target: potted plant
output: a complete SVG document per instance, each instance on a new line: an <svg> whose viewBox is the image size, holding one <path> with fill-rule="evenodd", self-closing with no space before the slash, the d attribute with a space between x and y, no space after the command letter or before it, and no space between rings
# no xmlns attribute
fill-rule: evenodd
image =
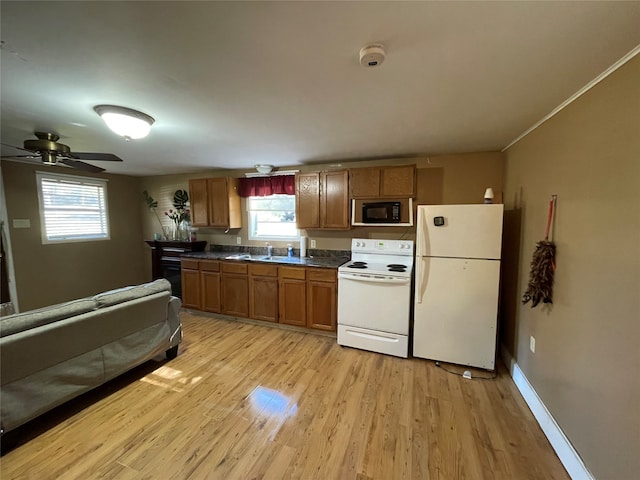
<svg viewBox="0 0 640 480"><path fill-rule="evenodd" d="M159 224L161 228L161 240L168 240L168 233L166 228L163 224L158 214L156 209L159 203L152 197L148 193L146 189L143 193L143 199L146 205L154 214L157 219Z"/></svg>
<svg viewBox="0 0 640 480"><path fill-rule="evenodd" d="M174 193L173 202L174 209L170 209L163 213L172 220L174 225L173 234L173 240L188 241L190 233L190 220L189 199L188 192L183 189L179 189Z"/></svg>

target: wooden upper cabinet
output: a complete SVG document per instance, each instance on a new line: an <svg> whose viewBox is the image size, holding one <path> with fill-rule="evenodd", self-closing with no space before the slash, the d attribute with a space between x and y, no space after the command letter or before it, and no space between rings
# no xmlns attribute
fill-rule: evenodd
<svg viewBox="0 0 640 480"><path fill-rule="evenodd" d="M321 227L331 229L346 229L350 227L349 216L348 182L349 180L348 171L344 170L342 171L332 171L322 172L321 177L320 213Z"/></svg>
<svg viewBox="0 0 640 480"><path fill-rule="evenodd" d="M369 198L379 196L380 190L380 167L371 167L369 168L357 168L349 170L350 176L349 180L350 194L351 198Z"/></svg>
<svg viewBox="0 0 640 480"><path fill-rule="evenodd" d="M227 177L218 177L205 179L193 179L189 181L191 210L193 226L228 228L238 228L242 227L240 200L238 193L238 179Z"/></svg>
<svg viewBox="0 0 640 480"><path fill-rule="evenodd" d="M404 198L415 197L415 165L403 165L399 166L392 166L359 168L351 169L349 173L350 177L349 184L351 198L382 198L386 197L395 198Z"/></svg>
<svg viewBox="0 0 640 480"><path fill-rule="evenodd" d="M304 173L296 175L296 219L297 227L313 229L321 228L332 229L348 229L350 226L349 221L348 170Z"/></svg>
<svg viewBox="0 0 640 480"><path fill-rule="evenodd" d="M190 206L192 226L207 226L209 221L208 214L207 179L191 179L189 182Z"/></svg>
<svg viewBox="0 0 640 480"><path fill-rule="evenodd" d="M400 166L385 167L381 169L380 194L384 197L415 197L415 165L404 165Z"/></svg>
<svg viewBox="0 0 640 480"><path fill-rule="evenodd" d="M300 173L296 174L296 222L298 228L318 228L320 225L320 176L319 172L313 172L311 173Z"/></svg>

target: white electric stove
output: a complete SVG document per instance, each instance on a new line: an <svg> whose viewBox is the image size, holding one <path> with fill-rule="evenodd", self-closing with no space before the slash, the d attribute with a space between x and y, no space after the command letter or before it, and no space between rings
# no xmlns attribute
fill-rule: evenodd
<svg viewBox="0 0 640 480"><path fill-rule="evenodd" d="M406 358L408 354L408 343L410 319L411 291L411 283L414 255L414 242L409 240L352 239L352 260L338 268L338 343L342 345Z"/></svg>

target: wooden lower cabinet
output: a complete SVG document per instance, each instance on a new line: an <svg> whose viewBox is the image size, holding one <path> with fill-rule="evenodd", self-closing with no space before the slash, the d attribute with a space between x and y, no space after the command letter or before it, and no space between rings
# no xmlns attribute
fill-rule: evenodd
<svg viewBox="0 0 640 480"><path fill-rule="evenodd" d="M274 265L251 264L249 268L249 318L266 321L273 322L278 322L278 305L279 301L278 292L278 267Z"/></svg>
<svg viewBox="0 0 640 480"><path fill-rule="evenodd" d="M280 267L278 276L279 296L279 323L305 327L306 325L306 272L305 268L286 267Z"/></svg>
<svg viewBox="0 0 640 480"><path fill-rule="evenodd" d="M337 314L337 271L333 269L296 267L211 260L202 260L182 259L183 306L203 311L309 328L336 332Z"/></svg>
<svg viewBox="0 0 640 480"><path fill-rule="evenodd" d="M222 313L228 315L243 317L248 318L249 314L249 284L247 270L247 264L222 262L221 288L222 306Z"/></svg>
<svg viewBox="0 0 640 480"><path fill-rule="evenodd" d="M204 311L215 313L222 313L220 284L221 280L220 267L220 262L204 260L200 262L201 309Z"/></svg>
<svg viewBox="0 0 640 480"><path fill-rule="evenodd" d="M336 271L327 269L313 269L308 272L307 289L307 327L317 329L332 331L336 331L337 307L337 288Z"/></svg>
<svg viewBox="0 0 640 480"><path fill-rule="evenodd" d="M197 260L189 260L185 259L181 261L181 274L182 296L182 306L186 308L197 309L201 309L200 294L200 277Z"/></svg>

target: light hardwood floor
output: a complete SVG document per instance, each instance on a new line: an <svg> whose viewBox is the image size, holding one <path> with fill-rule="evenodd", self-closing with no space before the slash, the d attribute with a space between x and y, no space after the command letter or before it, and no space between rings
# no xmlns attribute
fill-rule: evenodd
<svg viewBox="0 0 640 480"><path fill-rule="evenodd" d="M100 388L62 406L10 434L17 445L0 459L0 479L290 479L539 479L568 479L567 475L504 368L494 380L468 380L448 373L426 360L402 359L338 346L334 338L186 313L182 314L185 338L178 358L169 362L151 361Z"/></svg>

